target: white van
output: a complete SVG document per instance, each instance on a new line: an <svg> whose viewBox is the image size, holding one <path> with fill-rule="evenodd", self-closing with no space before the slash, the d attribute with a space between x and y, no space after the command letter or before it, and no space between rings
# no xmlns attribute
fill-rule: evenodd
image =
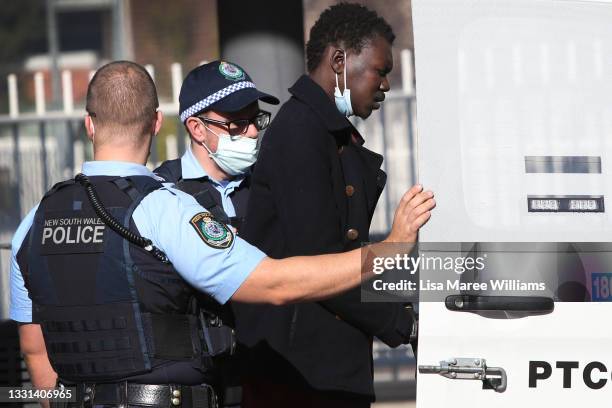
<svg viewBox="0 0 612 408"><path fill-rule="evenodd" d="M488 257L484 270L462 275L461 282L503 280L509 282L502 290L489 288L461 290L436 301L421 301L418 356L417 407L606 407L612 405L612 304L606 302L612 300L612 124L612 2L576 0L413 0L419 144L418 149L419 181L436 193L437 208L429 224L420 233L422 243L451 243L473 254ZM435 271L421 271L421 280L432 278ZM534 283L545 286L515 288L523 283Z"/></svg>

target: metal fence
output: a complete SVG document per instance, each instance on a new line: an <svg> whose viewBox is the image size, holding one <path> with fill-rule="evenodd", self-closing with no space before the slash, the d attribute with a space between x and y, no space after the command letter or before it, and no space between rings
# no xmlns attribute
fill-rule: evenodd
<svg viewBox="0 0 612 408"><path fill-rule="evenodd" d="M9 94L9 115L0 115L0 230L9 230L16 227L16 220L23 217L39 200L47 189L57 182L73 176L80 168L83 161L91 158L91 150L82 122L85 113L83 109L74 108L72 74L65 70L62 74L62 109L48 110L46 103L44 77L40 72L34 74L34 94L35 106L33 112L19 112L17 75L10 74L7 79ZM386 103L366 121L355 119L355 124L366 139L366 147L385 155L384 168L389 175L388 183L373 222L372 233L382 233L388 229L393 213L393 208L403 193L414 181L415 104L412 69L412 53L405 49L402 54L402 88L388 92ZM161 102L160 108L168 121L174 122L171 128L175 130L152 145L149 165L154 166L163 160L177 157L185 150L186 135L182 124L178 118L178 96L183 75L181 64L173 63L170 68L172 91L171 100ZM154 76L155 71L153 67L147 66L148 71Z"/></svg>

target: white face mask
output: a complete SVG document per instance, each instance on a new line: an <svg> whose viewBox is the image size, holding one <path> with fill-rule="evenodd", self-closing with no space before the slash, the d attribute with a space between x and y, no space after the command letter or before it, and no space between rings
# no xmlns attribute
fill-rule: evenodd
<svg viewBox="0 0 612 408"><path fill-rule="evenodd" d="M240 136L231 136L227 134L219 134L215 132L207 126L205 127L210 131L219 137L218 142L217 151L213 153L203 141L201 144L207 150L212 160L226 173L233 176L244 174L255 162L257 158L259 150L259 138L252 138Z"/></svg>
<svg viewBox="0 0 612 408"><path fill-rule="evenodd" d="M339 74L335 73L336 85L334 94L335 102L337 108L341 113L347 117L350 117L353 113L350 96L350 90L347 86L347 77L346 73L347 67L347 56L346 51L343 50L344 54L344 71L343 75L344 81L344 93L341 92L339 88L338 75Z"/></svg>

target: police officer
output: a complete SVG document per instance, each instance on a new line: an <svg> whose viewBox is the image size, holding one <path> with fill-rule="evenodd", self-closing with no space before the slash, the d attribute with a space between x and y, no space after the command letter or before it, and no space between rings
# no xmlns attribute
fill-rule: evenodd
<svg viewBox="0 0 612 408"><path fill-rule="evenodd" d="M270 121L270 113L259 109L258 100L277 105L280 101L275 97L257 90L250 76L238 65L224 61L215 61L193 69L184 80L179 94L180 116L190 136L190 145L181 158L165 161L154 173L175 184L177 188L190 194L218 220L233 227L238 232L243 224L248 199L251 166L256 161L259 149L259 132L267 127ZM225 406L238 406L241 399L241 390L236 359L226 357L223 366L226 386L223 399ZM226 324L234 326L230 307L219 308L220 319Z"/></svg>
<svg viewBox="0 0 612 408"><path fill-rule="evenodd" d="M94 148L94 161L84 163L81 175L55 185L21 223L12 242L10 317L20 323L21 348L35 387L52 387L58 380L76 387L78 406L217 406L214 357L219 349L233 347L232 333L217 324L202 293L222 304L231 300L280 304L325 298L358 285L362 277L360 251L312 257L295 257L275 261L241 239L188 195L161 182L145 166L153 136L159 131L162 121L153 80L140 65L124 61L107 64L94 75L88 89L85 126ZM387 241L405 241L428 220L434 202L431 193L415 187L406 194L396 213L396 221Z"/></svg>
<svg viewBox="0 0 612 408"><path fill-rule="evenodd" d="M175 183L178 188L192 195L219 220L239 230L245 215L250 183L250 170L257 158L259 147L258 133L270 124L270 113L259 109L258 100L277 105L280 101L274 96L258 91L249 75L238 65L224 61L215 61L195 68L188 74L183 82L179 97L181 119L188 131L191 141L189 147L180 159L168 160L153 172L171 182Z"/></svg>

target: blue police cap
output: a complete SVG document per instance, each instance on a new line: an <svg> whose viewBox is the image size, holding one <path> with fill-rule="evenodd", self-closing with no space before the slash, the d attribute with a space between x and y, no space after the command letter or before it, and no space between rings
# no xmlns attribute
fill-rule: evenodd
<svg viewBox="0 0 612 408"><path fill-rule="evenodd" d="M259 100L275 105L279 103L279 99L271 95L257 90L251 78L242 68L235 64L220 60L199 66L194 69L187 75L182 84L179 96L179 109L181 121L184 122L188 118L201 112L213 109L222 112L235 112L242 109L253 102Z"/></svg>

